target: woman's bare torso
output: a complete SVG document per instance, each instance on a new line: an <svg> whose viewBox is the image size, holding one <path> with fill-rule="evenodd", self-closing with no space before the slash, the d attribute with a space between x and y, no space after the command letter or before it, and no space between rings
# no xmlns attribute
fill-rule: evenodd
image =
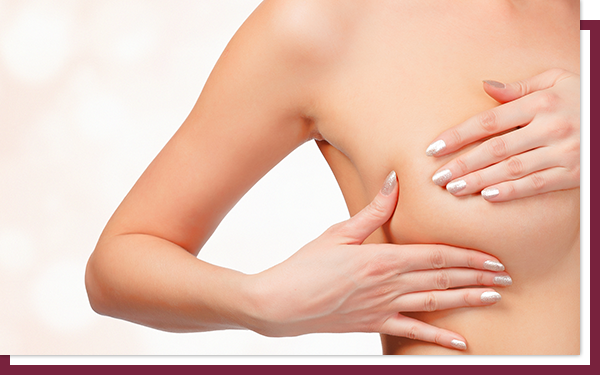
<svg viewBox="0 0 600 375"><path fill-rule="evenodd" d="M487 79L509 82L530 77L551 68L559 67L574 72L579 72L579 2L523 2L515 6L506 1L472 2L387 1L358 3L351 11L360 15L344 26L346 35L337 47L339 62L319 88L312 116L324 142L318 142L339 183L352 215L370 202L390 169L397 171L400 187L398 206L390 223L369 238L368 242L419 243L438 243L476 249L495 255L504 263L513 280L513 286L498 289L504 299L494 306L415 314L417 318L460 333L468 339L469 354L579 354L579 189L551 193L505 203L490 204L479 195L456 198L430 181L438 168L470 147L443 158L427 158L424 150L439 133L486 109L499 105L483 92L481 81ZM459 354L438 346L406 339L383 337L384 352L403 354Z"/></svg>

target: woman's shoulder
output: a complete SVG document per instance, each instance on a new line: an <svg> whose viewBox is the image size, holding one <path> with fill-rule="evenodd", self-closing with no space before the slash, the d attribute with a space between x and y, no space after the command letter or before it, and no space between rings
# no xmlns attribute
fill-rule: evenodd
<svg viewBox="0 0 600 375"><path fill-rule="evenodd" d="M320 64L335 60L350 45L352 36L356 30L359 21L362 1L343 2L331 0L266 0L256 9L247 22L269 39L275 48L282 47L282 52L298 58L304 62L316 62Z"/></svg>

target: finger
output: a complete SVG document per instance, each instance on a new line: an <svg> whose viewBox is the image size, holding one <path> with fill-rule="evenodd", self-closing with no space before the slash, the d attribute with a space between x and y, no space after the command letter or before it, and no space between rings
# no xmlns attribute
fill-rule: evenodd
<svg viewBox="0 0 600 375"><path fill-rule="evenodd" d="M465 269L454 269L444 269L433 271L422 271L405 273L401 274L395 279L396 289L402 294L425 291L442 290L453 288L471 286L500 286L504 287L512 285L512 278L506 273L497 273L484 271Z"/></svg>
<svg viewBox="0 0 600 375"><path fill-rule="evenodd" d="M398 313L386 320L380 329L380 333L412 339L430 342L449 348L457 350L467 350L465 338L453 332L435 327L415 319L404 316Z"/></svg>
<svg viewBox="0 0 600 375"><path fill-rule="evenodd" d="M388 258L397 260L396 268L398 273L410 272L412 271L459 267L495 271L504 271L505 267L497 258L482 252L443 245L405 245L383 244L362 245L365 246L372 246L380 248L387 247L387 251L392 255Z"/></svg>
<svg viewBox="0 0 600 375"><path fill-rule="evenodd" d="M534 117L536 110L540 105L524 105L523 100L514 100L526 96L532 93L550 88L562 80L567 78L573 74L561 69L552 69L525 80L507 84L495 81L484 81L484 90L500 103L507 103L490 110L485 111L450 129L440 134L426 150L427 156L441 156L452 152L474 141L502 131L526 124ZM543 109L546 101L543 95L537 95ZM504 109L508 109L508 113L505 113ZM530 100L536 100L533 96Z"/></svg>
<svg viewBox="0 0 600 375"><path fill-rule="evenodd" d="M390 306L390 310L401 312L428 312L465 307L476 307L492 305L501 300L501 295L493 289L480 289L473 288L469 289L459 289L444 291L433 291L416 293L404 294L396 298Z"/></svg>
<svg viewBox="0 0 600 375"><path fill-rule="evenodd" d="M562 167L558 167L535 172L520 179L513 181L509 181L494 185L483 190L481 194L485 199L491 202L502 202L531 196L553 191L570 189L579 187L579 169L572 170Z"/></svg>
<svg viewBox="0 0 600 375"><path fill-rule="evenodd" d="M484 142L470 151L458 157L442 167L433 175L432 180L437 186L443 186L452 180L489 166L514 155L545 145L548 135L544 131L544 127L528 126L501 136L494 137Z"/></svg>
<svg viewBox="0 0 600 375"><path fill-rule="evenodd" d="M563 78L569 75L567 71L560 69L551 69L533 77L519 81L505 84L500 82L488 80L485 81L483 86L486 93L499 102L502 103L508 102L519 98L534 92L550 88Z"/></svg>
<svg viewBox="0 0 600 375"><path fill-rule="evenodd" d="M534 150L513 156L501 162L469 174L458 179L453 180L446 185L446 189L455 196L462 196L479 192L488 187L507 181L517 180L532 173L550 168L561 166L561 156L553 147L542 147Z"/></svg>
<svg viewBox="0 0 600 375"><path fill-rule="evenodd" d="M389 220L395 209L398 195L398 186L396 173L393 170L387 177L382 188L378 194L370 204L351 218L338 227L336 232L344 238L343 243L348 244L360 244L372 233L383 224Z"/></svg>
<svg viewBox="0 0 600 375"><path fill-rule="evenodd" d="M453 152L469 144L484 138L521 126L525 125L532 121L535 115L535 106L529 105L528 101L515 101L482 112L468 119L464 122L449 129L440 134L434 142L427 148L426 153L429 156L442 156Z"/></svg>

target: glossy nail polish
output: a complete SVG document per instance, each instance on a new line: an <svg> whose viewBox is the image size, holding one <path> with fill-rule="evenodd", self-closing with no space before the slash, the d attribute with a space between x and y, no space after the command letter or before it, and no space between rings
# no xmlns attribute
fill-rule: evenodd
<svg viewBox="0 0 600 375"><path fill-rule="evenodd" d="M486 199L490 199L495 197L499 195L499 190L496 188L485 188L481 193L482 196Z"/></svg>
<svg viewBox="0 0 600 375"><path fill-rule="evenodd" d="M437 185L439 186L443 186L449 181L452 179L452 174L450 170L449 169L445 169L443 170L438 172L432 177L432 181Z"/></svg>
<svg viewBox="0 0 600 375"><path fill-rule="evenodd" d="M494 277L493 281L495 285L504 286L508 286L512 285L512 280L510 276L497 276L495 277Z"/></svg>
<svg viewBox="0 0 600 375"><path fill-rule="evenodd" d="M501 300L501 296L499 293L490 291L489 291L482 293L480 298L482 302L496 302L500 300Z"/></svg>
<svg viewBox="0 0 600 375"><path fill-rule="evenodd" d="M464 189L467 185L465 181L461 179L461 180L452 181L446 185L446 189L452 194L454 194Z"/></svg>
<svg viewBox="0 0 600 375"><path fill-rule="evenodd" d="M396 186L397 182L397 177L395 171L393 171L387 176L381 191L381 193L386 196L390 195Z"/></svg>
<svg viewBox="0 0 600 375"><path fill-rule="evenodd" d="M445 142L442 140L438 140L429 145L426 151L426 155L429 156L433 156L444 150L446 146Z"/></svg>
<svg viewBox="0 0 600 375"><path fill-rule="evenodd" d="M451 342L451 346L452 346L455 348L462 350L466 350L467 347L465 342L455 339L454 338Z"/></svg>
<svg viewBox="0 0 600 375"><path fill-rule="evenodd" d="M484 268L485 269L495 271L504 271L505 269L504 265L498 262L487 260L489 261L485 261L483 266Z"/></svg>

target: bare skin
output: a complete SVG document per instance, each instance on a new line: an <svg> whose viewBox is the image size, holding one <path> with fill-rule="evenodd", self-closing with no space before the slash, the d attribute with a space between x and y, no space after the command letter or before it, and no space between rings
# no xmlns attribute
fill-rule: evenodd
<svg viewBox="0 0 600 375"><path fill-rule="evenodd" d="M331 1L268 1L261 4L225 50L190 116L137 183L108 223L88 266L86 281L92 304L97 311L162 329L177 331L246 328L274 336L306 333L290 323L279 331L261 321L259 306L270 299L249 290L267 290L279 274L293 275L299 268L280 266L254 277L202 263L194 257L227 212L259 178L301 143L315 139L338 180L352 216L373 201L390 169L397 171L399 186L397 208L391 220L367 239L366 243L441 244L480 250L504 262L515 284L500 291L504 300L493 306L414 314L419 319L464 335L468 341L467 354L578 354L579 344L579 189L570 189L502 203L488 203L480 195L454 196L431 182L431 176L444 165L476 144L447 156L428 158L424 151L434 137L471 116L498 105L481 90L482 79L514 81L557 67L578 73L579 64L578 2L557 2L540 12L536 2L487 1L485 8L467 2L381 1L357 1L344 5ZM435 344L383 335L384 353L431 354L459 353ZM411 330L375 329L371 326L353 329L411 336ZM280 307L271 315L283 321L291 315ZM476 276L486 280L463 285L490 285L488 273ZM308 250L290 260L305 259ZM313 331L329 331L325 325Z"/></svg>
<svg viewBox="0 0 600 375"><path fill-rule="evenodd" d="M338 179L351 213L363 206L376 188L374 182L391 167L398 172L401 189L398 210L387 227L370 237L373 242L412 243L442 243L481 250L499 257L510 272L515 285L502 291L503 303L481 309L415 314L419 319L463 333L468 338L470 354L579 354L579 189L566 190L499 204L489 204L479 194L455 197L431 182L431 175L462 152L433 160L423 154L433 136L496 104L481 89L482 79L512 80L523 79L557 66L578 73L579 58L578 3L557 3L546 10L552 22L532 16L535 8L522 9L500 2L490 2L489 7L451 4L426 11L411 2L400 2L397 10L375 7L361 10L362 20L345 53L347 57L319 98L318 127L324 139L321 148ZM443 348L412 340L383 336L384 352L403 354L458 354ZM409 3L417 8L408 11Z"/></svg>

